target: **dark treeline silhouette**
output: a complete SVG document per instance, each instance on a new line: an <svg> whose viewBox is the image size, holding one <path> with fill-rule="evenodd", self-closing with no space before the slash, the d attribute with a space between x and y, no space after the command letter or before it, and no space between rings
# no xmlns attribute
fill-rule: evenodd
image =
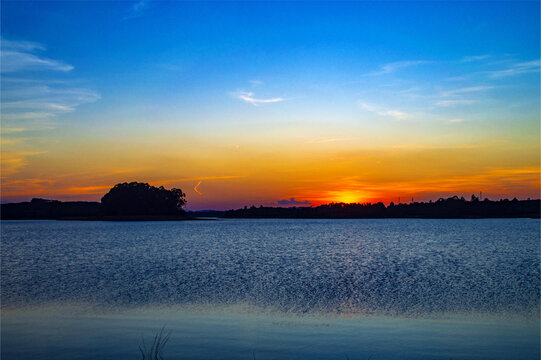
<svg viewBox="0 0 541 360"><path fill-rule="evenodd" d="M441 198L435 202L416 202L408 204L396 204L392 203L387 207L382 203L354 203L350 204L340 203L334 203L313 207L292 207L288 208L255 206L248 208L227 211L224 217L233 218L516 218L527 217L540 218L541 200L511 200L505 199L497 201L491 201L487 199L481 201L473 195L471 201L456 196L446 199Z"/></svg>
<svg viewBox="0 0 541 360"><path fill-rule="evenodd" d="M1 205L0 217L4 220L11 219L49 219L72 218L86 217L90 218L95 217L99 217L101 212L101 204L98 202L86 202L82 201L64 202L53 200L34 198L30 202L10 203Z"/></svg>
<svg viewBox="0 0 541 360"><path fill-rule="evenodd" d="M161 187L152 187L148 183L118 183L102 198L102 202L63 202L55 200L33 199L29 202L1 204L0 219L70 219L93 220L173 220L200 217L253 218L503 218L540 217L541 200L512 200L504 199L497 201L486 200L481 201L473 195L470 201L455 196L447 199L441 198L434 202L416 202L408 204L391 204L387 206L380 202L374 204L368 203L358 204L333 203L314 207L253 207L223 212L210 210L186 213L182 208L186 202L184 193L179 189L168 190Z"/></svg>
<svg viewBox="0 0 541 360"><path fill-rule="evenodd" d="M139 216L143 215L160 216L186 216L186 212L181 208L186 202L184 193L179 189L174 188L169 191L162 186L158 188L145 183L131 182L133 183L123 183L115 185L109 192L102 197L101 202L103 215L110 216Z"/></svg>
<svg viewBox="0 0 541 360"><path fill-rule="evenodd" d="M168 190L162 187L155 187L145 183L132 182L118 184L111 188L109 192L101 198L101 202L63 202L55 200L33 199L29 202L1 204L0 219L71 219L94 220L147 220L154 219L159 220L180 219L187 218L187 214L182 208L186 202L184 193L179 189Z"/></svg>

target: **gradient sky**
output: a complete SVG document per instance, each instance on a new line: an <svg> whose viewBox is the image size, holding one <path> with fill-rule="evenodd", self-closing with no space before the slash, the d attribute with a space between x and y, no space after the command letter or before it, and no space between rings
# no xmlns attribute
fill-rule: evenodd
<svg viewBox="0 0 541 360"><path fill-rule="evenodd" d="M1 6L1 98L2 202L22 201L37 197L67 200L99 200L115 182L134 181L179 188L187 193L188 209L226 209L249 205L319 204L333 201L356 202L427 200L483 192L483 197L540 198L540 2L308 2L90 1L2 1Z"/></svg>

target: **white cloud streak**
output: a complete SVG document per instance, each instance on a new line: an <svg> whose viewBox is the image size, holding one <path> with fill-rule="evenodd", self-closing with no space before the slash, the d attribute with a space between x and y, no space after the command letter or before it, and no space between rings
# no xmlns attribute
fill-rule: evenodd
<svg viewBox="0 0 541 360"><path fill-rule="evenodd" d="M404 68L423 64L429 63L429 61L423 60L416 60L414 61L404 61L388 63L381 66L379 71L374 72L366 74L364 75L367 76L375 76L389 74L397 71Z"/></svg>
<svg viewBox="0 0 541 360"><path fill-rule="evenodd" d="M262 104L275 103L284 101L285 99L281 97L266 99L259 99L254 97L254 93L253 92L241 91L234 92L233 96L239 99L249 103L255 106Z"/></svg>
<svg viewBox="0 0 541 360"><path fill-rule="evenodd" d="M522 74L529 73L539 72L541 67L541 62L538 58L537 60L530 61L513 64L512 66L507 69L489 72L489 76L493 78L498 78L518 75Z"/></svg>
<svg viewBox="0 0 541 360"><path fill-rule="evenodd" d="M477 102L477 100L464 98L464 95L477 93L489 90L494 88L494 86L473 86L467 87L458 88L441 92L440 98L444 98L435 103L436 106L443 107L447 107L461 105L470 105Z"/></svg>
<svg viewBox="0 0 541 360"><path fill-rule="evenodd" d="M398 110L392 109L388 109L378 106L376 106L362 102L358 102L358 104L362 109L376 114L380 116L387 117L391 117L399 121L408 119L412 116L404 112Z"/></svg>
<svg viewBox="0 0 541 360"><path fill-rule="evenodd" d="M407 114L403 112L396 110L384 110L386 111L382 111L378 112L379 115L384 116L389 116L394 118L397 120L405 120L409 118L410 116Z"/></svg>
<svg viewBox="0 0 541 360"><path fill-rule="evenodd" d="M263 84L263 82L259 80L249 80L250 84L254 87L256 87Z"/></svg>
<svg viewBox="0 0 541 360"><path fill-rule="evenodd" d="M2 115L5 117L11 117L15 118L14 114L33 113L48 114L47 117L74 111L76 107L82 104L95 102L100 99L100 95L94 91L83 88L73 88L45 86L28 86L27 82L22 84L9 84L9 86L4 85L2 107Z"/></svg>
<svg viewBox="0 0 541 360"><path fill-rule="evenodd" d="M482 55L468 56L466 56L461 59L461 62L467 63L469 62L473 62L480 61L486 59L490 57L490 55L486 54Z"/></svg>
<svg viewBox="0 0 541 360"><path fill-rule="evenodd" d="M37 50L41 50L43 51L47 49L41 44L32 42L24 41L13 41L2 38L0 41L2 49L10 50L15 51L20 51L27 52Z"/></svg>
<svg viewBox="0 0 541 360"><path fill-rule="evenodd" d="M19 133L29 130L41 130L54 128L54 118L60 115L73 112L79 105L94 102L100 99L100 95L93 90L73 86L76 82L64 79L60 81L54 79L42 80L35 78L36 74L40 75L44 73L48 74L52 71L70 71L74 67L59 61L46 59L30 53L34 51L45 51L45 46L36 43L24 41L13 41L2 39L2 97L1 101L2 135L9 134L4 129L12 128L23 129ZM16 75L10 74L16 72Z"/></svg>
<svg viewBox="0 0 541 360"><path fill-rule="evenodd" d="M45 50L44 46L36 43L23 41L13 41L1 39L1 49L0 56L1 62L0 71L3 73L9 73L27 71L42 71L46 70L67 72L73 70L73 66L60 61L45 58L35 54L35 52Z"/></svg>
<svg viewBox="0 0 541 360"><path fill-rule="evenodd" d="M454 99L452 100L441 100L436 102L436 105L442 107L447 107L459 105L470 105L476 102L475 100L465 99Z"/></svg>
<svg viewBox="0 0 541 360"><path fill-rule="evenodd" d="M493 86L474 86L470 87L464 87L451 90L448 90L441 93L441 96L446 97L458 96L459 95L470 93L480 92L492 89L495 87Z"/></svg>

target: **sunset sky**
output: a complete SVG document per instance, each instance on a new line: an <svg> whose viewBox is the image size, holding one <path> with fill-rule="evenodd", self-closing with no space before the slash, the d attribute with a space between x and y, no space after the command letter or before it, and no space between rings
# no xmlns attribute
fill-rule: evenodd
<svg viewBox="0 0 541 360"><path fill-rule="evenodd" d="M24 201L37 197L65 200L99 200L116 182L135 181L180 188L187 194L188 209L225 209L254 205L300 205L336 202L417 201L483 192L483 197L540 198L540 2L442 2L252 2L146 1L1 2L1 202Z"/></svg>

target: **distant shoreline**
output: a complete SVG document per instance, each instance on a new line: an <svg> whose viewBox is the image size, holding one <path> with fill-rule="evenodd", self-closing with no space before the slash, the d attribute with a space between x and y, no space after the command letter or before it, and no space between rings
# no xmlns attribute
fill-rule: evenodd
<svg viewBox="0 0 541 360"><path fill-rule="evenodd" d="M473 219L496 218L540 218L541 200L532 200L504 199L497 201L486 200L481 201L473 195L471 201L455 196L447 199L441 198L434 202L419 202L392 204L385 206L382 202L373 204L369 203L359 204L332 203L315 207L292 207L288 208L278 207L253 207L226 211L224 218L273 218L340 219L375 219L379 218L386 219L398 218L427 219Z"/></svg>
<svg viewBox="0 0 541 360"><path fill-rule="evenodd" d="M5 220L58 220L81 221L178 221L201 220L214 220L218 218L269 219L273 218L292 219L393 219L397 218L420 219L478 219L501 218L541 218L541 200L512 200L504 199L497 201L493 201L486 199L482 201L473 196L471 202L456 196L446 199L440 199L434 202L419 202L392 204L386 206L382 203L347 204L343 203L334 203L312 207L245 207L241 209L222 211L209 210L199 211L188 211L180 210L175 214L168 214L164 211L160 214L126 214L118 213L114 215L106 214L100 202L63 202L54 200L36 199L28 202L1 204L0 219Z"/></svg>

